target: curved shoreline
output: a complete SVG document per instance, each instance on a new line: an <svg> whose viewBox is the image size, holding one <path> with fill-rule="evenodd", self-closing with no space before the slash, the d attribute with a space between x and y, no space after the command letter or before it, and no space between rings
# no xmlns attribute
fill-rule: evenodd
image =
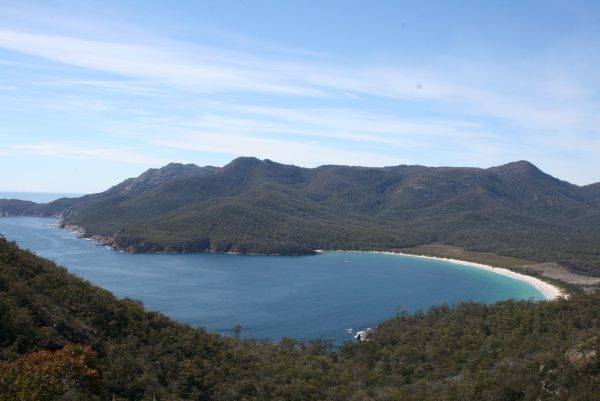
<svg viewBox="0 0 600 401"><path fill-rule="evenodd" d="M533 287L542 293L546 300L553 300L561 298L569 298L568 294L560 288L536 277L516 272L506 268L492 266L480 263L456 259L433 256L387 251L368 251L346 250L328 250L326 251L375 253L402 256L406 256L445 261L465 266L473 267L489 271L493 273L503 275L526 283ZM76 232L82 238L84 238L85 231L82 227L58 221L57 226L61 228ZM105 238L96 235L88 238L119 251L114 245L101 241ZM326 250L315 250L316 255Z"/></svg>
<svg viewBox="0 0 600 401"><path fill-rule="evenodd" d="M493 273L510 277L527 283L542 293L546 300L553 300L561 298L568 298L569 296L560 288L536 277L516 272L506 268L496 267L479 263L449 258L445 258L433 256L414 254L400 252L382 251L367 251L345 250L331 250L333 251L374 253L401 256L405 256L445 261L466 266L477 268L489 271ZM317 250L318 253L327 251L321 250Z"/></svg>

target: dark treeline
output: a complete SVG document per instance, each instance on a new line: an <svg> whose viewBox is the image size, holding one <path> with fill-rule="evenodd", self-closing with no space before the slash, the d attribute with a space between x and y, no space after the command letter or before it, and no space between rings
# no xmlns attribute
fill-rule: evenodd
<svg viewBox="0 0 600 401"><path fill-rule="evenodd" d="M454 307L440 306L412 316L402 315L382 323L367 342L347 344L335 351L327 341L299 342L287 339L277 344L224 337L174 322L160 314L146 311L139 303L128 299L118 300L113 295L70 274L64 269L0 239L0 400L286 400L437 400L505 400L597 400L600 388L600 295L574 295L572 299L549 302L502 302L490 306L469 303Z"/></svg>

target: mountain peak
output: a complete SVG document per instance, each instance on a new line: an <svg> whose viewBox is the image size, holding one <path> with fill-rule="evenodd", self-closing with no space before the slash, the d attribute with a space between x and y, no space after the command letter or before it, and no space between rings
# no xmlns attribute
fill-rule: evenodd
<svg viewBox="0 0 600 401"><path fill-rule="evenodd" d="M202 168L194 164L190 164L174 163L172 162L162 167L157 169L153 168L147 170L135 179L136 181L151 180L161 179L180 175L188 175L202 170Z"/></svg>
<svg viewBox="0 0 600 401"><path fill-rule="evenodd" d="M526 168L532 168L537 169L537 167L532 163L526 160L517 160L519 161L510 162L505 164L499 167L507 167Z"/></svg>
<svg viewBox="0 0 600 401"><path fill-rule="evenodd" d="M490 168L493 170L506 172L513 173L528 173L543 174L543 172L536 166L532 163L528 161L524 160L519 160L502 165Z"/></svg>
<svg viewBox="0 0 600 401"><path fill-rule="evenodd" d="M113 192L115 190L124 194L140 192L170 180L186 178L192 176L206 174L217 170L217 167L210 166L200 167L194 164L170 163L160 168L152 168L147 170L135 178L131 178L112 188Z"/></svg>
<svg viewBox="0 0 600 401"><path fill-rule="evenodd" d="M224 168L237 167L250 167L257 166L263 163L263 161L255 157L242 156L235 159L223 167Z"/></svg>
<svg viewBox="0 0 600 401"><path fill-rule="evenodd" d="M600 190L600 182L596 182L596 183L589 184L584 186L583 188L591 189L595 189Z"/></svg>
<svg viewBox="0 0 600 401"><path fill-rule="evenodd" d="M179 169L182 168L201 168L195 164L189 163L190 164L185 164L176 162L172 162L158 169L159 170ZM149 169L152 170L154 169Z"/></svg>

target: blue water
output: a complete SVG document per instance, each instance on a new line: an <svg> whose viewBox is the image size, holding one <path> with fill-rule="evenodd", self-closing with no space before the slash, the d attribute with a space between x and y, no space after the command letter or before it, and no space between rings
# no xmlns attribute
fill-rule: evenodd
<svg viewBox="0 0 600 401"><path fill-rule="evenodd" d="M523 282L483 270L448 262L405 256L365 253L329 252L315 256L288 257L282 256L247 256L216 254L127 254L99 246L92 241L79 239L71 232L50 226L54 219L23 217L0 217L0 234L43 257L51 259L66 267L72 272L122 297L128 297L140 300L150 309L159 311L177 320L224 334L231 334L235 325L242 325L242 336L277 340L284 336L302 339L325 338L339 343L353 338L345 329L351 328L355 330L370 327L403 311L411 312L426 309L431 305L471 300L489 303L506 299L543 299L543 295L537 290Z"/></svg>
<svg viewBox="0 0 600 401"><path fill-rule="evenodd" d="M60 198L67 197L78 197L82 194L68 193L56 193L34 192L0 192L0 199L14 199L25 200L34 202L39 203L47 203Z"/></svg>

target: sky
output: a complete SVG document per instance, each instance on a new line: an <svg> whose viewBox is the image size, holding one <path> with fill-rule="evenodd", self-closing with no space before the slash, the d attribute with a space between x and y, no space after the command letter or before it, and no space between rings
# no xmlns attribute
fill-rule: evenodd
<svg viewBox="0 0 600 401"><path fill-rule="evenodd" d="M101 1L0 1L0 172L0 191L99 192L125 179L171 162L221 166L241 155L310 167L326 164L377 166L407 164L486 167L527 159L551 175L581 185L600 181L600 1L336 1Z"/></svg>

